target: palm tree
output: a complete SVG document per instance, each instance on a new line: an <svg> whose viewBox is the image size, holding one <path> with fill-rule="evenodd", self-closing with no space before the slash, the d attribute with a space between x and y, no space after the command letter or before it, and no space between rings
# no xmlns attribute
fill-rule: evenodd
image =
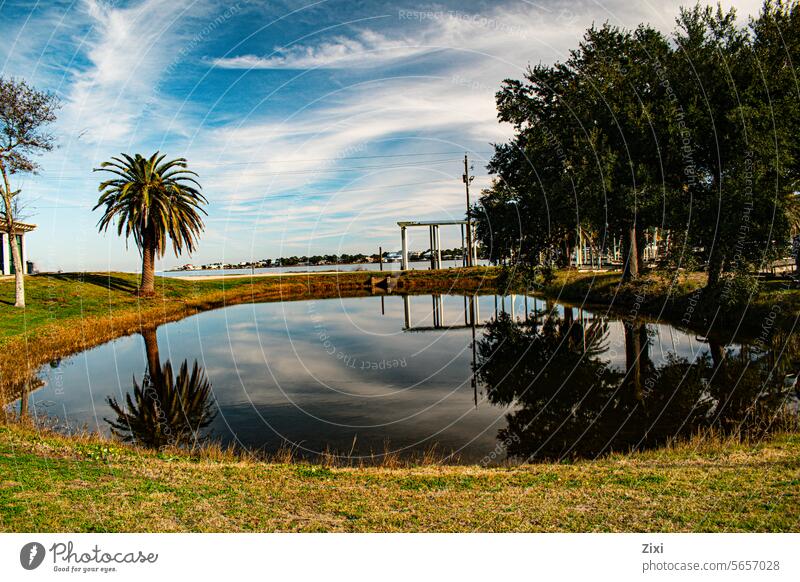
<svg viewBox="0 0 800 582"><path fill-rule="evenodd" d="M156 152L149 159L137 154L133 157L125 154L103 163L93 171L107 171L116 177L101 183L98 190L102 193L94 210L104 205L104 213L98 224L99 231L105 231L116 219L118 235L125 234L126 240L132 236L142 256L142 269L140 295L148 296L155 294L154 281L155 259L165 254L167 236L171 239L174 252L178 256L185 247L190 254L194 250L200 233L204 227L201 215L207 213L199 206L208 202L200 192L200 185L194 178L197 174L187 169L187 163L184 157L164 162L165 156Z"/></svg>
<svg viewBox="0 0 800 582"><path fill-rule="evenodd" d="M126 394L123 402L119 402L111 396L107 397L107 403L116 415L116 419L104 419L109 423L112 434L126 442L133 442L143 446L158 448L169 446L196 448L209 437L203 431L212 423L217 413L212 397L212 387L203 370L195 361L190 371L187 360L182 363L175 377L172 365L169 361L157 371L149 369L140 386L133 378L133 392Z"/></svg>

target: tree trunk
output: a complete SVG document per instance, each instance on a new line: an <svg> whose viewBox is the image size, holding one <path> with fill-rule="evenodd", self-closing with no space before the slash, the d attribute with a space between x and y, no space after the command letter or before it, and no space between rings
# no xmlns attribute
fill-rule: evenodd
<svg viewBox="0 0 800 582"><path fill-rule="evenodd" d="M9 238L11 242L12 252L12 256L15 272L15 307L19 307L23 308L26 306L25 302L24 279L24 273L19 248L17 244L16 245L15 235L11 234Z"/></svg>
<svg viewBox="0 0 800 582"><path fill-rule="evenodd" d="M161 370L160 358L157 339L157 327L149 327L141 330L141 334L144 340L149 377L155 382L160 378Z"/></svg>
<svg viewBox="0 0 800 582"><path fill-rule="evenodd" d="M646 244L646 236L643 228L637 223L635 228L636 232L636 239L637 243L636 250L636 258L638 274L642 274L645 268L644 259L644 252Z"/></svg>
<svg viewBox="0 0 800 582"><path fill-rule="evenodd" d="M14 223L11 189L5 167L1 167L4 184L3 199L5 215L5 224L10 243L12 260L15 271L15 307L25 308L24 273L19 248L16 243L13 225Z"/></svg>
<svg viewBox="0 0 800 582"><path fill-rule="evenodd" d="M566 237L563 242L562 252L558 258L557 264L559 268L569 268L571 265L571 259L574 253L574 247L569 237Z"/></svg>
<svg viewBox="0 0 800 582"><path fill-rule="evenodd" d="M715 377L723 362L725 357L725 351L723 345L718 341L713 340L709 338L709 351L712 359L713 367L715 373Z"/></svg>
<svg viewBox="0 0 800 582"><path fill-rule="evenodd" d="M30 390L28 381L27 383L26 381L23 387L21 396L20 401L20 417L24 418L28 416Z"/></svg>
<svg viewBox="0 0 800 582"><path fill-rule="evenodd" d="M795 278L800 280L800 235L796 235L793 240L794 253L795 263Z"/></svg>
<svg viewBox="0 0 800 582"><path fill-rule="evenodd" d="M706 288L713 289L718 285L721 279L724 267L725 257L716 251L716 246L715 249L712 253L711 257L709 257L707 283Z"/></svg>
<svg viewBox="0 0 800 582"><path fill-rule="evenodd" d="M155 242L155 238L148 228L143 234L142 247L142 268L141 283L139 293L142 296L153 296L155 293L154 281L155 257L156 253Z"/></svg>
<svg viewBox="0 0 800 582"><path fill-rule="evenodd" d="M626 372L628 385L632 386L635 399L639 402L644 402L644 376L651 368L649 349L649 340L646 323L638 321L627 321L623 323L625 340Z"/></svg>
<svg viewBox="0 0 800 582"><path fill-rule="evenodd" d="M574 321L574 315L572 307L564 306L564 315L563 320L565 327L567 330L573 325Z"/></svg>
<svg viewBox="0 0 800 582"><path fill-rule="evenodd" d="M633 223L627 229L623 238L624 252L624 264L623 279L627 281L638 278L639 274L639 256L636 225Z"/></svg>

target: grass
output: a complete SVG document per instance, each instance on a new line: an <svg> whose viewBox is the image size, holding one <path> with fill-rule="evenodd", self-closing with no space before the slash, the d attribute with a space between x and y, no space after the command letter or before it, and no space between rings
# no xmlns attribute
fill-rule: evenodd
<svg viewBox="0 0 800 582"><path fill-rule="evenodd" d="M358 532L567 531L660 531L796 531L800 522L800 435L777 434L767 441L751 444L699 438L664 450L569 464L545 464L487 469L475 466L364 467L360 468L242 460L220 451L193 456L176 451L149 452L87 436L66 437L18 424L0 426L0 529L6 531L71 531L90 532L137 531L351 531Z"/></svg>
<svg viewBox="0 0 800 582"><path fill-rule="evenodd" d="M202 281L173 278L157 278L157 295L145 300L137 296L138 275L125 273L88 273L46 274L26 277L26 309L13 308L14 279L0 280L0 396L28 381L39 367L48 361L87 349L118 337L138 332L142 328L180 319L202 311L245 302L284 301L317 298L366 295L371 294L370 277L381 273L363 271L332 274L319 274L267 277L220 279ZM412 271L402 277L397 290L408 293L474 291L492 287L494 269L474 268L436 271Z"/></svg>
<svg viewBox="0 0 800 582"><path fill-rule="evenodd" d="M604 307L623 315L647 315L664 319L706 333L712 324L716 330L735 329L747 336L758 336L768 321L770 331L774 328L793 329L800 314L800 289L788 279L762 280L759 292L750 298L744 306L732 308L721 308L715 300L707 301L702 294L706 279L705 273L683 273L678 276L671 276L656 272L649 272L635 281L623 283L620 272L599 272L558 271L552 281L536 290L548 297L568 302Z"/></svg>

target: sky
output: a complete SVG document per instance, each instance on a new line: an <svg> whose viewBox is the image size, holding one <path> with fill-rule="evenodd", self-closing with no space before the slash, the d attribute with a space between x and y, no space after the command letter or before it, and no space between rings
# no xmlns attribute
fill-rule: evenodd
<svg viewBox="0 0 800 582"><path fill-rule="evenodd" d="M474 171L473 196L490 183L485 167L494 144L509 139L511 127L497 122L494 95L505 78L521 78L527 66L566 59L587 27L605 22L630 28L643 21L670 32L682 1L581 0L439 2L335 0L281 2L184 0L99 1L81 0L58 2L0 0L0 74L24 79L59 96L63 104L53 130L59 147L41 157L39 174L16 178L24 204L24 219L39 226L27 239L29 259L41 270L138 270L141 261L136 247L115 234L97 232L98 211L93 211L101 176L91 170L121 152L185 157L199 178L208 201L206 227L195 254L176 257L169 252L159 263L159 269L190 263L232 262L283 256L399 250L399 220L464 219L463 156L468 155ZM760 0L734 2L741 20L758 11ZM427 231L419 229L410 235L411 249L427 249ZM442 228L443 247L459 246L460 230Z"/></svg>

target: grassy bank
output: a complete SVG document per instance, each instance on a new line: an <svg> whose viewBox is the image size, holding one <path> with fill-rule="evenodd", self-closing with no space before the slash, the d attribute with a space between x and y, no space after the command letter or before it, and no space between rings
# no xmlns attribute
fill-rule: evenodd
<svg viewBox="0 0 800 582"><path fill-rule="evenodd" d="M577 531L796 531L800 522L800 435L778 435L764 443L691 442L666 450L571 464L545 464L512 468L486 469L478 467L342 468L296 464L238 461L230 459L191 458L179 453L152 453L89 438L66 438L14 424L0 429L0 530L9 531Z"/></svg>
<svg viewBox="0 0 800 582"><path fill-rule="evenodd" d="M712 324L717 329L739 330L751 335L758 335L766 321L772 321L771 327L793 329L800 314L800 289L791 286L788 280L775 279L762 282L759 291L741 306L731 307L721 305L716 297L709 298L702 295L706 279L705 273L682 274L679 278L650 272L636 281L623 283L620 272L600 273L572 271L556 271L554 279L536 291L546 296L568 302L608 308L622 315L646 315L660 318L698 330L707 331Z"/></svg>
<svg viewBox="0 0 800 582"><path fill-rule="evenodd" d="M157 296L142 300L134 294L138 284L138 275L122 273L45 274L26 278L27 309L13 308L14 279L0 280L0 393L25 382L44 362L90 348L115 338L137 332L142 328L180 319L202 311L239 303L366 295L371 294L370 277L381 273L363 271L332 274L317 274L185 281L177 278L157 278ZM401 278L398 290L412 293L473 291L491 288L495 273L493 269L475 268L434 271L411 271Z"/></svg>

